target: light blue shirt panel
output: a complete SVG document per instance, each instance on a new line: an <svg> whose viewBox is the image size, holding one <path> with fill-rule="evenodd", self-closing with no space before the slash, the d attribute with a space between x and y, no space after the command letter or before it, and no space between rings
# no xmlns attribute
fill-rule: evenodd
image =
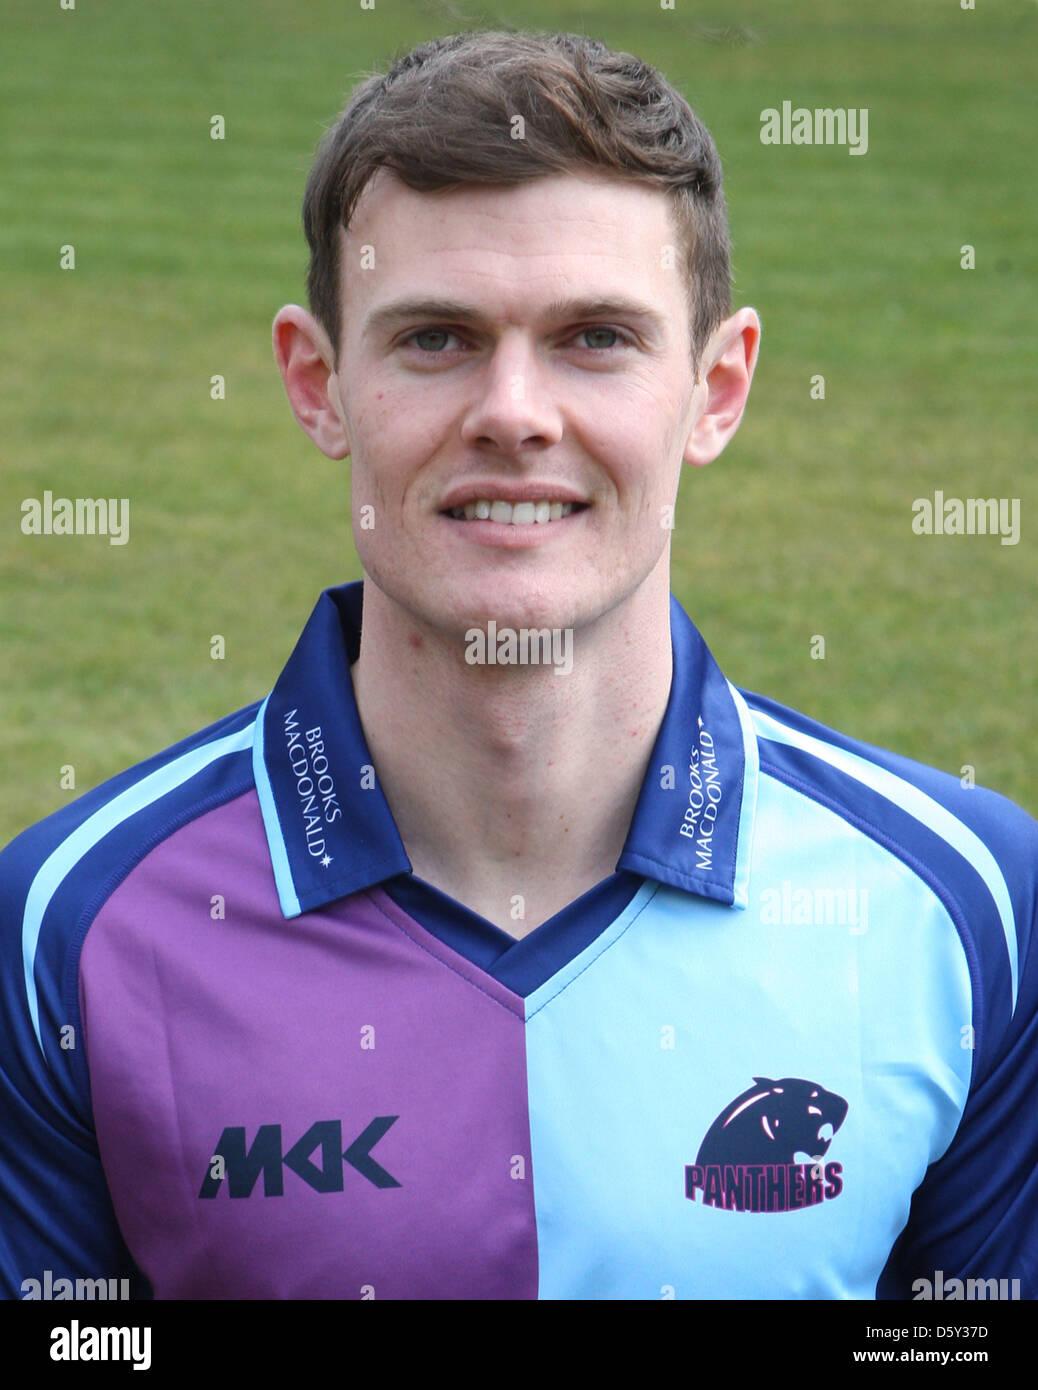
<svg viewBox="0 0 1038 1390"><path fill-rule="evenodd" d="M891 853L812 800L764 775L760 782L747 910L737 910L650 882L611 928L527 1000L527 1056L541 1298L871 1298L892 1244L907 1220L912 1191L952 1139L968 1092L972 1053L960 1044L971 1017L971 988L965 956L952 921L931 889ZM712 1123L758 1077L807 1079L847 1100L848 1111L822 1162L842 1164L843 1192L812 1207L771 1213L717 1209L685 1196L685 1173Z"/></svg>

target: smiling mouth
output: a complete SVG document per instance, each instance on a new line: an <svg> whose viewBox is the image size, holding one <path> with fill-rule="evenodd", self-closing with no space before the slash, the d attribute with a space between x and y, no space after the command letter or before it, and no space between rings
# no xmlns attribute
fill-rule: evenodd
<svg viewBox="0 0 1038 1390"><path fill-rule="evenodd" d="M541 525L560 520L574 512L586 509L586 504L543 500L511 503L501 499L480 499L449 509L441 514L460 521L485 520L508 525Z"/></svg>

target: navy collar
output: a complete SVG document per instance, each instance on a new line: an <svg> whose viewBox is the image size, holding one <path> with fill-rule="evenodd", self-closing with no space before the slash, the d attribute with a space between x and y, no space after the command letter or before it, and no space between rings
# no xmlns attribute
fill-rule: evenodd
<svg viewBox="0 0 1038 1390"><path fill-rule="evenodd" d="M254 772L281 908L289 919L411 870L411 865L375 773L358 714L349 667L359 654L364 581L324 590L277 683L258 713L253 744ZM745 907L758 769L756 740L744 701L719 670L702 637L673 596L670 611L674 674L667 706L618 867L724 904Z"/></svg>

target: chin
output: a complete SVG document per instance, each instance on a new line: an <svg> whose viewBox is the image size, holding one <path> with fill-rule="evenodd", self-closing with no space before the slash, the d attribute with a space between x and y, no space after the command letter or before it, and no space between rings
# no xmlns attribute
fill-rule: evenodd
<svg viewBox="0 0 1038 1390"><path fill-rule="evenodd" d="M592 596L574 592L573 584L560 580L557 584L533 583L522 585L506 578L475 586L471 594L457 594L457 613L467 626L484 626L493 619L499 627L524 628L572 628L583 618L587 609L593 607Z"/></svg>

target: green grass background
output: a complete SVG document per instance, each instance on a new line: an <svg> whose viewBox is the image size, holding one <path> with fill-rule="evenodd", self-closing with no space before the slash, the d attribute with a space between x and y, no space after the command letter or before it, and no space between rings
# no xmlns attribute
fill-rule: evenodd
<svg viewBox="0 0 1038 1390"><path fill-rule="evenodd" d="M0 500L0 841L108 776L269 691L322 587L360 576L348 525L348 464L327 461L294 424L270 353L269 323L281 303L303 300L306 257L298 210L315 143L359 76L388 55L433 35L489 23L586 31L661 66L711 128L723 158L735 248L736 304L753 303L764 321L762 354L745 422L724 456L683 479L675 544L674 588L730 678L858 737L991 785L1038 814L1034 767L1036 504L1033 433L1036 370L1034 158L1038 8L1033 0L979 0L971 13L952 0L748 0L744 3L516 3L495 8L450 4L260 0L78 0L75 10L13 0L5 5L0 265L4 328ZM913 536L910 503L939 489L948 495L1020 498L1021 541ZM760 144L760 110L787 100L803 106L869 107L869 152ZM131 498L131 541L21 535L21 501L53 494ZM226 376L227 400L209 400L211 374ZM76 271L59 270L59 247L75 245ZM976 246L977 269L960 270L959 247ZM227 139L209 139L211 114L225 116ZM75 793L59 788L61 765L75 766ZM826 376L826 400L809 399L814 373ZM209 659L213 633L225 636L226 660ZM826 637L825 661L809 655L814 634Z"/></svg>

